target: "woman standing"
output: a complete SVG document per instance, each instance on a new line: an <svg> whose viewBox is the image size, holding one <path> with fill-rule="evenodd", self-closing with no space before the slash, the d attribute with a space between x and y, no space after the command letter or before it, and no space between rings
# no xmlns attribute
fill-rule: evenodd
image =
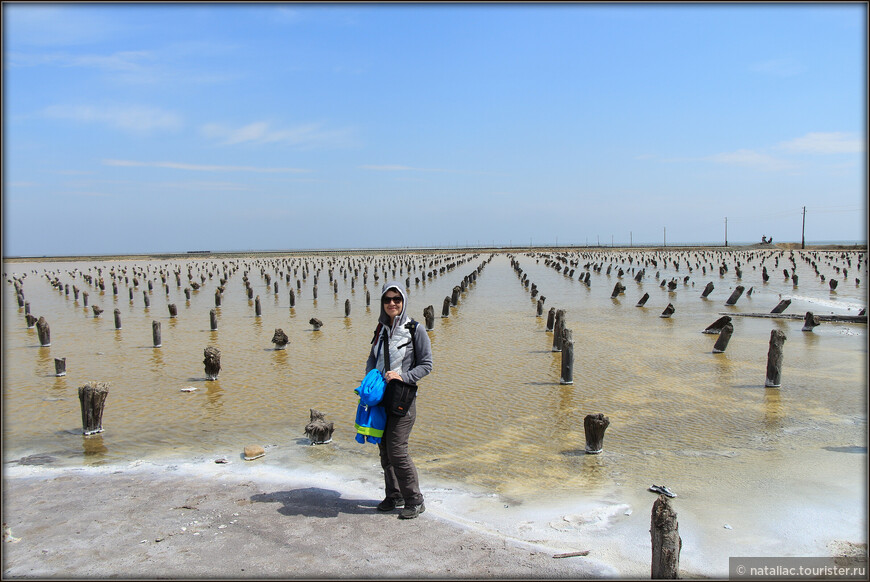
<svg viewBox="0 0 870 582"><path fill-rule="evenodd" d="M388 386L392 380L399 380L416 386L418 381L432 370L431 344L424 327L419 325L407 315L407 296L402 283L393 281L385 284L382 289L379 321L366 366L366 373L376 368L384 372L384 379ZM417 471L408 451L408 440L416 419L416 399L413 400L402 417L389 411L383 436L378 446L385 480L385 498L376 508L382 512L404 507L398 518L413 519L425 510L424 500L419 487Z"/></svg>

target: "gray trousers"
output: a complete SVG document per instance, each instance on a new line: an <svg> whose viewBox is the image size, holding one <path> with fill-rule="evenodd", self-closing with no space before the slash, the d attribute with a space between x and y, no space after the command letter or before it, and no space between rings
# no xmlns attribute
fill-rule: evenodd
<svg viewBox="0 0 870 582"><path fill-rule="evenodd" d="M418 505L424 502L419 486L417 471L408 451L408 440L416 418L416 399L404 417L388 414L384 434L379 445L381 464L384 471L385 485L385 493L387 498L403 498L406 505Z"/></svg>

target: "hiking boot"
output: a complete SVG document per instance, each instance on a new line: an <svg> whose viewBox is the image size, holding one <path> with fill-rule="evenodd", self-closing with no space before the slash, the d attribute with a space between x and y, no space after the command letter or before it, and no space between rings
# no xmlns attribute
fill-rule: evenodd
<svg viewBox="0 0 870 582"><path fill-rule="evenodd" d="M395 498L387 497L382 502L377 505L377 510L385 512L390 511L404 506L404 498Z"/></svg>
<svg viewBox="0 0 870 582"><path fill-rule="evenodd" d="M417 517L421 513L425 511L425 505L422 503L418 505L410 505L404 508L399 515L399 519L412 519Z"/></svg>

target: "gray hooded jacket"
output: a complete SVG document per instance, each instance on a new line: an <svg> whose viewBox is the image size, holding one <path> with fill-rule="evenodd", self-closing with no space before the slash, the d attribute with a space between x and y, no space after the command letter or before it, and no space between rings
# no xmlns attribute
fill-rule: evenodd
<svg viewBox="0 0 870 582"><path fill-rule="evenodd" d="M381 337L384 329L387 331L391 369L399 374L405 382L416 385L419 380L432 371L432 357L431 344L424 325L417 324L413 338L408 325L411 319L408 315L408 298L403 284L397 281L390 281L383 286L381 293L379 323L382 324L380 333L374 338L366 366L366 373L376 368L384 372L384 361ZM392 326L383 306L382 297L390 289L394 289L403 296L402 311L396 318Z"/></svg>

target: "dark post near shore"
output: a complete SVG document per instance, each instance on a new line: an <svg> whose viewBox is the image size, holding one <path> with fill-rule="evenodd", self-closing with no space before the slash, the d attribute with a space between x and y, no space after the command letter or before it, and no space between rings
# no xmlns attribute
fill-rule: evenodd
<svg viewBox="0 0 870 582"><path fill-rule="evenodd" d="M555 321L556 307L551 307L548 312L548 315L546 327L546 331L550 332L554 330Z"/></svg>
<svg viewBox="0 0 870 582"><path fill-rule="evenodd" d="M644 293L644 294L641 298L636 305L636 307L643 307L648 300L650 296L649 297L649 293Z"/></svg>
<svg viewBox="0 0 870 582"><path fill-rule="evenodd" d="M104 432L101 423L105 401L108 393L109 384L104 382L89 382L78 388L78 394L80 402L84 436Z"/></svg>
<svg viewBox="0 0 870 582"><path fill-rule="evenodd" d="M736 303L743 293L745 289L742 285L738 285L734 290L729 298L726 302L726 305L731 306L736 304Z"/></svg>
<svg viewBox="0 0 870 582"><path fill-rule="evenodd" d="M600 413L596 414L589 414L584 419L584 429L586 441L585 450L586 454L600 454L603 450L603 440L606 430L610 423L609 418Z"/></svg>
<svg viewBox="0 0 870 582"><path fill-rule="evenodd" d="M152 320L152 332L153 342L154 348L159 348L162 346L161 333L161 323L156 320Z"/></svg>
<svg viewBox="0 0 870 582"><path fill-rule="evenodd" d="M209 313L210 315L210 330L213 331L218 329L217 314L216 309L212 308Z"/></svg>
<svg viewBox="0 0 870 582"><path fill-rule="evenodd" d="M780 330L772 330L770 336L765 387L781 387L781 371L783 359L783 344L786 339L785 333Z"/></svg>
<svg viewBox="0 0 870 582"><path fill-rule="evenodd" d="M289 342L289 338L285 332L280 328L276 328L273 337L271 341L275 344L275 349L280 350L284 349Z"/></svg>
<svg viewBox="0 0 870 582"><path fill-rule="evenodd" d="M665 318L670 318L671 316L675 312L675 308L672 303L669 303L666 307L665 309L660 316L660 317Z"/></svg>
<svg viewBox="0 0 870 582"><path fill-rule="evenodd" d="M66 375L66 357L62 358L55 358L56 377L61 377Z"/></svg>
<svg viewBox="0 0 870 582"><path fill-rule="evenodd" d="M219 349L211 346L208 346L204 351L204 359L203 361L205 369L206 379L210 381L216 380L220 371L221 367L220 361L221 353Z"/></svg>
<svg viewBox="0 0 870 582"><path fill-rule="evenodd" d="M712 353L723 353L727 347L728 344L733 333L733 325L728 321L722 328L712 350Z"/></svg>
<svg viewBox="0 0 870 582"><path fill-rule="evenodd" d="M560 352L562 348L562 331L564 327L565 310L560 309L556 311L554 328L553 333L553 337L552 352Z"/></svg>
<svg viewBox="0 0 870 582"><path fill-rule="evenodd" d="M561 370L560 385L573 384L573 370L574 358L573 347L574 345L572 331L563 327L562 332L562 339L561 346L562 350L561 359Z"/></svg>
<svg viewBox="0 0 870 582"><path fill-rule="evenodd" d="M661 494L654 503L651 514L651 529L650 527L652 552L651 575L652 579L677 579L679 575L679 557L681 549L681 539L679 535L677 516L666 495Z"/></svg>
<svg viewBox="0 0 870 582"><path fill-rule="evenodd" d="M425 329L428 331L434 329L434 318L435 318L433 305L430 305L423 309L423 313L425 324Z"/></svg>
<svg viewBox="0 0 870 582"><path fill-rule="evenodd" d="M787 307L791 304L791 299L785 299L780 301L776 307L771 311L772 314L776 314L783 313Z"/></svg>
<svg viewBox="0 0 870 582"><path fill-rule="evenodd" d="M451 299L448 295L444 300L442 308L442 313L441 317L444 318L448 318L449 316L449 312Z"/></svg>
<svg viewBox="0 0 870 582"><path fill-rule="evenodd" d="M37 331L41 347L47 347L51 345L50 332L50 328L47 322L43 316L40 316L37 321L36 324Z"/></svg>
<svg viewBox="0 0 870 582"><path fill-rule="evenodd" d="M806 312L803 326L801 331L813 331L814 327L820 325L819 319L811 312Z"/></svg>
<svg viewBox="0 0 870 582"><path fill-rule="evenodd" d="M708 282L703 291L701 297L703 298L707 298L714 288L714 286L712 282Z"/></svg>
<svg viewBox="0 0 870 582"><path fill-rule="evenodd" d="M121 313L119 308L115 308L113 314L114 312L114 319L115 329L120 329L122 328L121 321Z"/></svg>

